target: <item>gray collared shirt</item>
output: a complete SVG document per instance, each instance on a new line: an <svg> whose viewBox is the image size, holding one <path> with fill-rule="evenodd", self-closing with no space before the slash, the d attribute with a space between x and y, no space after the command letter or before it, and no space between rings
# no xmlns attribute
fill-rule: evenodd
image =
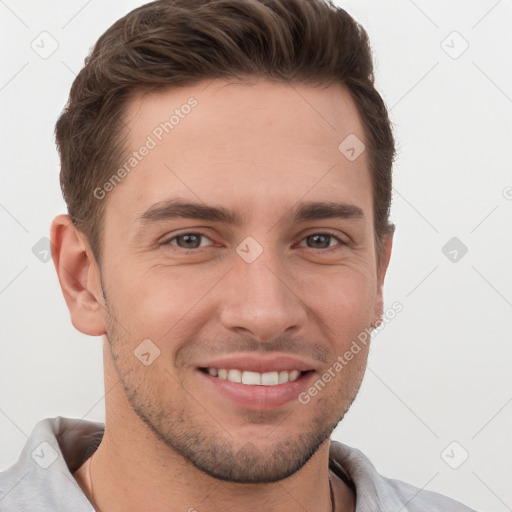
<svg viewBox="0 0 512 512"><path fill-rule="evenodd" d="M105 429L102 423L58 417L41 420L34 428L24 447L18 462L0 474L0 512L95 512L72 475L96 449L101 441ZM380 475L366 456L358 450L331 440L330 457L330 468L356 492L356 512L476 512L462 504L439 494L417 488L407 483L386 478Z"/></svg>

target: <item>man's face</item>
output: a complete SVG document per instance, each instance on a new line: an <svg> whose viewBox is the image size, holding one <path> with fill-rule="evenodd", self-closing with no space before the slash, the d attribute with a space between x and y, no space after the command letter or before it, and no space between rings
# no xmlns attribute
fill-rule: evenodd
<svg viewBox="0 0 512 512"><path fill-rule="evenodd" d="M306 406L298 400L348 350L353 340L380 316L383 270L378 270L375 253L371 182L366 151L352 162L337 147L351 133L364 140L362 125L348 92L339 87L290 86L263 81L250 85L213 81L182 89L175 89L137 97L128 105L129 146L133 152L145 145L151 149L107 196L101 274L106 303L105 327L115 366L130 404L161 441L208 474L225 480L253 482L274 481L290 476L302 466L330 434L356 397L366 365L367 353L365 346ZM160 124L167 122L175 109L180 109L179 120L167 134ZM237 215L237 222L203 211L206 207ZM311 203L332 203L338 213L332 217L327 210ZM165 209L172 203L198 204L198 208ZM192 96L198 102L191 108L181 108ZM265 385L252 384L262 378Z"/></svg>

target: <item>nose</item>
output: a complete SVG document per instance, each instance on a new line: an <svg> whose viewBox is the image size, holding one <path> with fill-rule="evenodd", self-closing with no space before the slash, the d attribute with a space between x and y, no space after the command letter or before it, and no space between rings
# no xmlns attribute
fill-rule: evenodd
<svg viewBox="0 0 512 512"><path fill-rule="evenodd" d="M279 261L277 256L269 251L265 251L251 264L236 256L234 260L234 266L227 276L222 288L221 309L221 321L225 328L238 333L250 334L261 341L271 341L284 333L289 335L292 330L298 331L304 325L307 315L306 307L301 299L301 291L293 280L290 270L285 268L284 263Z"/></svg>

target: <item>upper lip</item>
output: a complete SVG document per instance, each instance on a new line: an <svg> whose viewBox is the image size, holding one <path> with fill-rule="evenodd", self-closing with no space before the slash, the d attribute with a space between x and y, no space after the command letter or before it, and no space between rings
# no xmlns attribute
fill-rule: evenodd
<svg viewBox="0 0 512 512"><path fill-rule="evenodd" d="M313 370L314 366L308 361L286 354L273 354L265 355L243 354L237 355L228 355L197 365L201 368L230 369L237 369L243 371L249 371L263 373L278 371L290 371L294 370L305 371Z"/></svg>

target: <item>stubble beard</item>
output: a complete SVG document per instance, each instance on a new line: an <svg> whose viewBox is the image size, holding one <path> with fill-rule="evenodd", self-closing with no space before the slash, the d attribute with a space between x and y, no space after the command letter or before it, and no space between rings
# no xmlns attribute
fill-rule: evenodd
<svg viewBox="0 0 512 512"><path fill-rule="evenodd" d="M276 438L275 442L266 443L261 447L250 440L236 439L222 427L222 413L216 418L211 418L184 389L180 403L175 402L171 407L166 407L162 401L162 390L143 372L148 369L137 360L131 350L132 345L127 338L120 337L114 320L107 318L106 334L115 368L132 409L160 441L199 470L215 479L236 483L267 483L279 481L293 475L304 466L330 436L352 404L360 385L362 375L357 383L352 382L349 389L338 389L338 393L327 393L318 399L322 404L320 411L312 420L308 430L292 434L286 432L287 415L268 437ZM273 412L245 411L245 419L256 425L268 422ZM304 412L310 413L307 409L311 405L302 405ZM292 414L301 414L301 408ZM180 385L174 380L172 384Z"/></svg>

